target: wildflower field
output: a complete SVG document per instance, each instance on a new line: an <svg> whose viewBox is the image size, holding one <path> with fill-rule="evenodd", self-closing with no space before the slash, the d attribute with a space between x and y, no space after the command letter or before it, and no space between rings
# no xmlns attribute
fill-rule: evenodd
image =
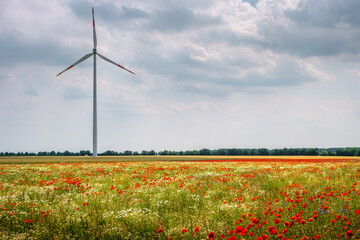
<svg viewBox="0 0 360 240"><path fill-rule="evenodd" d="M38 163L33 159L28 163L12 161L10 165L4 160L0 165L0 239L175 239L347 239L360 239L360 158L333 159L327 158L265 158L212 160L208 156L208 160L190 161L154 161L156 160L112 162L105 158L98 158L96 162L77 161L65 162Z"/></svg>

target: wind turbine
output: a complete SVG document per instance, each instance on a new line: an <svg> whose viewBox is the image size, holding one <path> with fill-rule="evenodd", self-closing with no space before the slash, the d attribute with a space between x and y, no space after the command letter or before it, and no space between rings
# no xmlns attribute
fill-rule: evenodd
<svg viewBox="0 0 360 240"><path fill-rule="evenodd" d="M96 80L96 55L97 55L104 60L113 64L133 74L135 74L135 73L116 63L104 56L98 53L96 48L97 46L97 41L95 27L94 12L94 8L92 8L93 30L93 52L88 54L87 54L78 60L78 61L71 65L63 71L56 75L58 76L78 64L92 56L94 57L93 66L93 157L97 157L97 99Z"/></svg>

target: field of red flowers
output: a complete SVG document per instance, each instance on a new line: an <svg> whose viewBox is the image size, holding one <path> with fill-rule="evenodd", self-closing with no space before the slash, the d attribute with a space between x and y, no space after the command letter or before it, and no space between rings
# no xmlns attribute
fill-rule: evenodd
<svg viewBox="0 0 360 240"><path fill-rule="evenodd" d="M189 162L183 161L151 162L101 162L79 163L5 164L0 164L0 238L6 239L232 239L360 239L360 160L342 159L326 159L322 160L302 159L275 159L231 160Z"/></svg>

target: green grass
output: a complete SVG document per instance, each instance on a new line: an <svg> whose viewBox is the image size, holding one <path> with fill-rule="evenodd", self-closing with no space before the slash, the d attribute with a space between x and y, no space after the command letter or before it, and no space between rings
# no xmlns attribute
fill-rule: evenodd
<svg viewBox="0 0 360 240"><path fill-rule="evenodd" d="M301 239L306 236L310 238L320 234L322 239L337 239L340 233L345 239L350 229L358 240L360 236L360 214L356 214L356 210L360 210L360 161L349 159L349 162L298 162L298 158L283 162L208 162L204 157L202 162L181 162L190 158L175 157L177 161L169 161L174 157L148 157L143 161L137 157L101 157L95 162L85 162L78 159L92 160L92 158L55 158L52 163L47 156L43 158L21 159L16 161L29 164L0 164L0 239L170 239L206 239L210 232L214 232L217 239L228 239L231 231L240 226L245 228L252 224L245 236L236 234L237 239L257 239L265 234L274 239L282 238L269 232L269 227L274 226L280 235L285 228L289 231L282 237ZM285 222L294 222L291 227L285 226ZM309 221L316 213L319 217L313 221ZM303 225L298 217L307 221ZM277 217L282 223L275 224ZM195 227L199 227L199 232L195 232ZM160 228L164 230L160 233L156 232ZM47 163L34 163L47 160ZM120 159L124 162L113 162ZM341 219L335 220L339 214ZM189 231L183 233L183 228ZM281 217L274 215L280 213Z"/></svg>
<svg viewBox="0 0 360 240"><path fill-rule="evenodd" d="M193 161L216 160L222 160L237 159L241 160L250 159L264 159L277 161L283 159L291 159L295 160L304 159L315 159L324 160L329 159L334 160L338 159L353 160L360 160L360 157L332 156L267 156L100 156L96 158L89 156L12 156L8 157L0 157L0 164L20 164L43 163L59 163L90 162L121 162L138 161L142 162L155 161Z"/></svg>

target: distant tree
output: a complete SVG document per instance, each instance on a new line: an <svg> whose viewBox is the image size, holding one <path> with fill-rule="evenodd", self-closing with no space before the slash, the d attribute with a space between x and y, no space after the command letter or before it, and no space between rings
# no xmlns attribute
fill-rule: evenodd
<svg viewBox="0 0 360 240"><path fill-rule="evenodd" d="M314 156L319 155L318 150L319 149L313 148L307 148L305 151L305 155L310 156Z"/></svg>
<svg viewBox="0 0 360 240"><path fill-rule="evenodd" d="M63 156L71 156L71 154L67 149L63 154Z"/></svg>
<svg viewBox="0 0 360 240"><path fill-rule="evenodd" d="M119 153L115 151L109 150L108 150L103 153L99 155L108 156L114 156L119 155Z"/></svg>
<svg viewBox="0 0 360 240"><path fill-rule="evenodd" d="M125 152L124 150L124 155L128 156L131 155L132 155L132 151L128 150L126 150Z"/></svg>
<svg viewBox="0 0 360 240"><path fill-rule="evenodd" d="M289 151L288 148L284 148L283 150L282 148L282 155L286 155L285 156L289 155Z"/></svg>
<svg viewBox="0 0 360 240"><path fill-rule="evenodd" d="M355 156L360 156L360 148L357 148L357 150Z"/></svg>
<svg viewBox="0 0 360 240"><path fill-rule="evenodd" d="M298 148L291 148L287 150L287 155L288 155L292 156L299 155L299 151L300 152Z"/></svg>
<svg viewBox="0 0 360 240"><path fill-rule="evenodd" d="M185 152L185 155L199 155L199 151L197 150L189 150Z"/></svg>
<svg viewBox="0 0 360 240"><path fill-rule="evenodd" d="M168 155L173 155L171 156L177 155L179 154L175 151L169 151Z"/></svg>
<svg viewBox="0 0 360 240"><path fill-rule="evenodd" d="M244 150L240 150L240 155L242 155L246 156L250 154L248 150L246 149L242 149Z"/></svg>
<svg viewBox="0 0 360 240"><path fill-rule="evenodd" d="M250 151L250 155L254 155L252 156L256 155L260 155L258 153L258 150L256 149L251 149Z"/></svg>
<svg viewBox="0 0 360 240"><path fill-rule="evenodd" d="M211 153L210 149L202 149L199 151L199 155L210 155Z"/></svg>
<svg viewBox="0 0 360 240"><path fill-rule="evenodd" d="M300 150L299 148L298 155L306 155L306 149L305 148L301 148Z"/></svg>
<svg viewBox="0 0 360 240"><path fill-rule="evenodd" d="M357 149L353 147L349 148L346 148L345 151L345 156L355 156L357 151Z"/></svg>
<svg viewBox="0 0 360 240"><path fill-rule="evenodd" d="M225 149L218 149L216 155L223 155L221 156L226 155L227 155L227 150Z"/></svg>
<svg viewBox="0 0 360 240"><path fill-rule="evenodd" d="M336 152L332 151L328 151L328 156L336 156Z"/></svg>
<svg viewBox="0 0 360 240"><path fill-rule="evenodd" d="M329 155L327 151L326 150L322 150L319 154L321 156L328 156Z"/></svg>
<svg viewBox="0 0 360 240"><path fill-rule="evenodd" d="M169 155L169 151L167 150L162 150L164 151L160 151L159 154L160 155Z"/></svg>
<svg viewBox="0 0 360 240"><path fill-rule="evenodd" d="M231 148L233 149L228 149L227 154L228 155L232 156L241 155L241 151L239 149Z"/></svg>
<svg viewBox="0 0 360 240"><path fill-rule="evenodd" d="M48 152L44 151L39 151L41 152L38 152L37 156L49 156L50 154Z"/></svg>
<svg viewBox="0 0 360 240"><path fill-rule="evenodd" d="M345 150L343 148L340 148L336 149L335 154L336 152L336 156L345 156Z"/></svg>
<svg viewBox="0 0 360 240"><path fill-rule="evenodd" d="M270 155L270 151L268 149L264 148L260 148L259 150L258 148L258 154L263 156Z"/></svg>
<svg viewBox="0 0 360 240"><path fill-rule="evenodd" d="M210 155L215 156L213 155L218 155L218 150L210 150Z"/></svg>

